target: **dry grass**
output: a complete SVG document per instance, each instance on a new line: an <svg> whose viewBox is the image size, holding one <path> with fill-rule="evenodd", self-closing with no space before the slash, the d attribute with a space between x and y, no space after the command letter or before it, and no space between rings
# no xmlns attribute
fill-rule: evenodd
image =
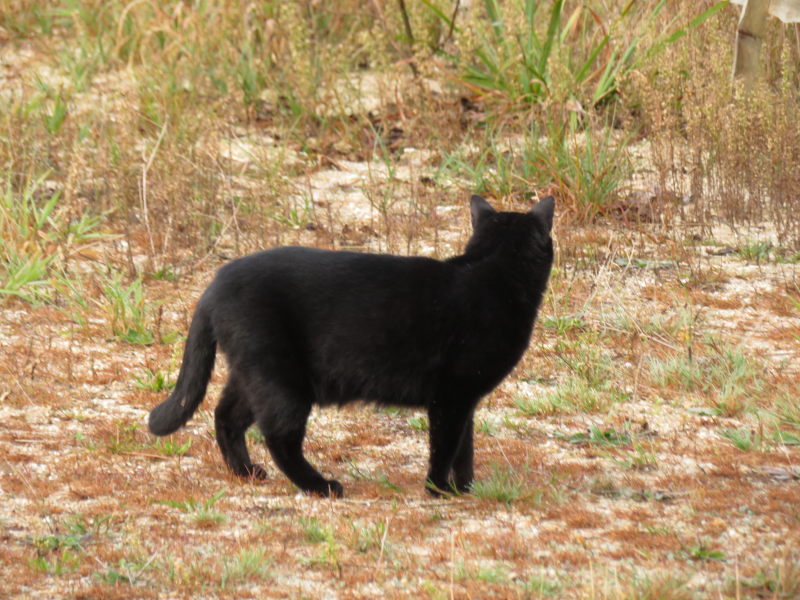
<svg viewBox="0 0 800 600"><path fill-rule="evenodd" d="M668 2L654 22L646 21L657 2L644 2L625 17L622 2L564 3L564 16L577 15L548 68L549 88L531 96L515 78L488 90L466 75L494 34L481 4L459 13L450 33L451 3L407 3L411 40L398 3L151 2L11 0L0 14L0 467L3 593L9 598L326 597L680 599L796 596L800 416L796 396L800 347L800 214L795 209L800 140L795 29L775 29L766 53L765 86L748 99L730 96L728 78L735 11L728 6L696 29L686 24L713 2ZM193 304L220 264L246 252L283 243L443 256L457 252L468 237L466 197L482 188L504 209L525 210L536 192L559 195L557 266L530 350L512 376L481 405L475 445L479 494L441 501L422 492L428 437L411 414L360 407L313 414L306 446L311 462L345 482L347 497L335 502L298 496L255 437L248 442L270 477L261 483L239 481L224 469L214 440L212 410L224 378L224 364L213 377L209 399L187 429L164 441L150 437L143 422L175 377ZM593 101L601 73L639 35L639 53L601 100ZM611 37L583 81L569 61L590 54L607 32ZM523 39L524 13L503 2L510 39ZM649 55L661 36L683 27L687 35ZM544 36L551 2L542 2L538 32Z"/></svg>

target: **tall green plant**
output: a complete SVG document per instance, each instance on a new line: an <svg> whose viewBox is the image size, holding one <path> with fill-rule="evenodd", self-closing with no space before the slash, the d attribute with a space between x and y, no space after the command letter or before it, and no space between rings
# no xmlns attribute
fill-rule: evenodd
<svg viewBox="0 0 800 600"><path fill-rule="evenodd" d="M559 187L561 198L568 198L573 202L576 215L580 220L589 221L602 214L618 199L621 190L630 176L632 170L627 149L629 142L625 139L615 139L614 130L608 125L597 131L588 128L581 133L576 115L571 113L566 124L560 127L551 124L546 140L529 154L528 160L535 162L545 175L548 182Z"/></svg>
<svg viewBox="0 0 800 600"><path fill-rule="evenodd" d="M524 6L524 29L521 33L510 31L497 0L484 0L491 27L491 38L474 52L480 63L474 66L468 66L464 80L485 89L497 91L511 96L511 100L536 101L547 95L550 84L549 66L551 53L559 32L563 0L554 0L550 11L547 30L541 38L536 31L535 20L540 4L537 0L526 0Z"/></svg>
<svg viewBox="0 0 800 600"><path fill-rule="evenodd" d="M4 296L15 296L31 302L46 300L52 289L53 278L59 271L68 255L93 243L106 235L97 231L100 223L100 216L86 214L69 222L61 209L62 199L59 191L52 192L46 189L44 183L47 172L36 179L29 181L19 190L13 185L11 176L6 176L4 186L0 193L0 300Z"/></svg>
<svg viewBox="0 0 800 600"><path fill-rule="evenodd" d="M503 143L497 130L488 132L482 151L476 157L462 150L446 155L437 177L447 177L453 170L458 176L470 178L472 189L493 196L527 195L538 188L553 186L558 187L560 200L571 206L571 211L578 220L589 221L602 214L617 200L631 173L632 169L627 150L627 139L616 136L613 129L607 125L598 129L582 127L576 114L570 112L563 123L557 114L548 119L548 128L544 131L534 123L521 138Z"/></svg>
<svg viewBox="0 0 800 600"><path fill-rule="evenodd" d="M620 31L631 30L631 21L641 14L633 9L635 2L628 2L618 15L605 17L584 3L579 4L565 19L564 0L524 0L513 4L514 9L504 13L498 0L485 0L485 9L490 25L477 33L483 43L473 52L478 61L467 66L463 78L466 83L499 96L513 103L535 103L550 99L563 100L574 98L592 107L617 93L620 80L626 73L685 35L689 29L696 28L726 4L725 0L718 2L691 20L686 27L676 27L676 19L671 20L647 48L642 48L643 33L626 41ZM667 1L660 0L646 16L646 26L652 25ZM548 13L540 19L536 17L544 10ZM638 31L645 29L639 24Z"/></svg>
<svg viewBox="0 0 800 600"><path fill-rule="evenodd" d="M142 280L137 278L128 285L123 284L123 277L121 273L114 273L106 278L102 285L108 316L108 321L112 334L120 340L133 344L151 344L157 341L159 337L154 321L153 308L147 301Z"/></svg>

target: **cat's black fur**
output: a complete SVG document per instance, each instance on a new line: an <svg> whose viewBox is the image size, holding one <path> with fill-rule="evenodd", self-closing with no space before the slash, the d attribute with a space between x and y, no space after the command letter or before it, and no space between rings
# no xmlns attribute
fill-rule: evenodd
<svg viewBox="0 0 800 600"><path fill-rule="evenodd" d="M554 259L551 237L554 203L552 196L542 200L527 213L496 212L483 198L474 195L471 202L473 233L463 255L440 261L428 258L369 254L285 246L241 258L224 266L199 301L191 326L176 387L167 400L151 410L149 428L155 435L169 435L187 422L204 398L218 344L229 360L230 375L215 412L216 438L228 467L237 475L264 478L265 470L251 462L245 443L245 431L257 422L274 461L293 483L306 492L341 497L343 489L338 481L326 479L303 457L302 446L311 405L342 405L356 400L427 409L430 429L430 463L427 488L435 493L452 489L466 493L473 482L473 412L479 400L497 386L518 362L527 346Z"/></svg>

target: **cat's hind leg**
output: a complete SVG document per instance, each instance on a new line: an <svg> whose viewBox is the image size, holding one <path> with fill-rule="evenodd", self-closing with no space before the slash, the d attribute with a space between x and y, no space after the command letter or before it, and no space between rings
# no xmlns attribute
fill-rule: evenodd
<svg viewBox="0 0 800 600"><path fill-rule="evenodd" d="M342 497L344 488L338 481L325 479L304 457L302 449L307 420L311 410L311 402L304 399L304 394L288 387L272 383L254 386L247 393L258 394L259 398L253 406L258 406L257 423L261 430L273 460L280 470L298 487L304 492L324 496Z"/></svg>
<svg viewBox="0 0 800 600"><path fill-rule="evenodd" d="M225 386L215 412L215 420L216 438L226 464L236 475L258 479L266 479L267 475L265 469L260 465L252 463L246 445L245 434L250 425L254 423L254 416L247 401L242 395L234 374L232 374Z"/></svg>

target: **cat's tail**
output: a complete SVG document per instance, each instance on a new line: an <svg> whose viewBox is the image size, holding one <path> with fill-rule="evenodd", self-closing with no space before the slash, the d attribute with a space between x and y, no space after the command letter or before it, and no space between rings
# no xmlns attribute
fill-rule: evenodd
<svg viewBox="0 0 800 600"><path fill-rule="evenodd" d="M210 317L201 299L191 323L185 347L183 360L175 387L169 397L150 412L149 419L149 429L154 435L163 436L173 433L189 421L204 398L215 362L216 344Z"/></svg>

